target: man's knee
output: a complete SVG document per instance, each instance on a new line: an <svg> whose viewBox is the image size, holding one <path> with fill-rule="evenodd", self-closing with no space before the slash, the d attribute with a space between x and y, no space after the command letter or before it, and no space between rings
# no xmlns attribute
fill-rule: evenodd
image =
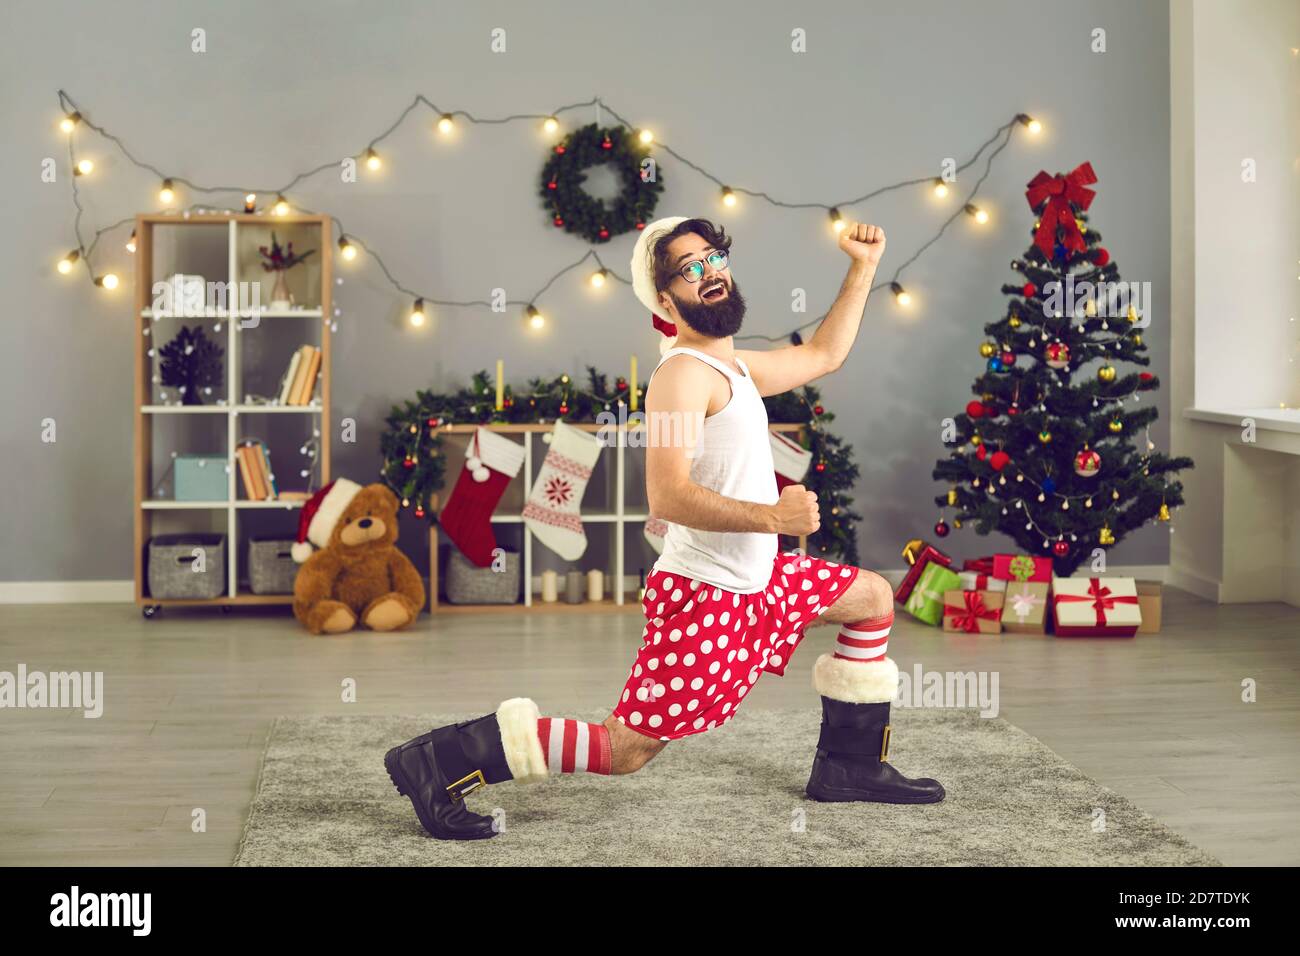
<svg viewBox="0 0 1300 956"><path fill-rule="evenodd" d="M864 581L865 593L869 616L882 616L888 613L893 609L894 601L893 589L888 580L876 572L866 569L860 569L857 580Z"/></svg>

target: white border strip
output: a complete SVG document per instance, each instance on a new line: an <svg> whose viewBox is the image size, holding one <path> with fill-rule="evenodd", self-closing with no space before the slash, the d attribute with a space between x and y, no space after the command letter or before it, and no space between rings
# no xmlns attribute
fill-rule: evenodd
<svg viewBox="0 0 1300 956"><path fill-rule="evenodd" d="M10 605L37 604L130 603L134 601L134 581L129 580L0 582L0 604Z"/></svg>

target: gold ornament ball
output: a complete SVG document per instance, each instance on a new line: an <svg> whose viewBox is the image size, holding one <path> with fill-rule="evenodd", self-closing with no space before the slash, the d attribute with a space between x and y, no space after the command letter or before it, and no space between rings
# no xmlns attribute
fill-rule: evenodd
<svg viewBox="0 0 1300 956"><path fill-rule="evenodd" d="M1052 438L1050 431L1044 430L1038 434L1038 440L1043 444L1047 444L1051 442Z"/></svg>
<svg viewBox="0 0 1300 956"><path fill-rule="evenodd" d="M1011 328L1019 328L1021 325L1021 320L1017 316L1013 315L1009 319L1009 324Z"/></svg>
<svg viewBox="0 0 1300 956"><path fill-rule="evenodd" d="M1136 346L1142 346L1142 336L1139 334L1134 334L1132 337L1133 344Z"/></svg>
<svg viewBox="0 0 1300 956"><path fill-rule="evenodd" d="M1109 383L1115 380L1116 376L1116 370L1113 366L1105 365L1100 368L1097 373L1099 380Z"/></svg>
<svg viewBox="0 0 1300 956"><path fill-rule="evenodd" d="M973 446L977 446L981 444L982 440L979 435L976 433L970 437L970 442Z"/></svg>
<svg viewBox="0 0 1300 956"><path fill-rule="evenodd" d="M955 505L957 502L957 491L954 489L949 489L947 496L947 500L949 505Z"/></svg>
<svg viewBox="0 0 1300 956"><path fill-rule="evenodd" d="M954 528L959 529L962 527L962 523L960 519L954 519L953 524Z"/></svg>
<svg viewBox="0 0 1300 956"><path fill-rule="evenodd" d="M1123 423L1117 419L1111 421L1108 426L1110 431L1113 433L1120 433L1123 429Z"/></svg>
<svg viewBox="0 0 1300 956"><path fill-rule="evenodd" d="M1099 534L1099 543L1103 545L1111 545L1115 543L1114 537L1108 525L1104 525Z"/></svg>
<svg viewBox="0 0 1300 956"><path fill-rule="evenodd" d="M987 358L992 356L996 351L996 347L992 342L981 342L979 349L981 356Z"/></svg>

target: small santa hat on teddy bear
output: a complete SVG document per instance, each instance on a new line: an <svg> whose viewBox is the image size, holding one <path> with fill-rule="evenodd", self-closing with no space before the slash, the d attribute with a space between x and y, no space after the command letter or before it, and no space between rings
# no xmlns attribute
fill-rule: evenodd
<svg viewBox="0 0 1300 956"><path fill-rule="evenodd" d="M656 314L661 308L655 286L653 252L660 239L689 217L675 216L662 218L651 223L642 230L634 246L631 261L631 271L633 292L644 307L651 312L653 326L661 332L660 349L661 354L665 353L675 345L677 331L676 325Z"/></svg>
<svg viewBox="0 0 1300 956"><path fill-rule="evenodd" d="M323 549L327 547L337 524L356 495L362 490L360 485L347 479L340 478L324 486L305 502L301 513L297 539L291 550L292 559L301 565L315 552L313 546Z"/></svg>

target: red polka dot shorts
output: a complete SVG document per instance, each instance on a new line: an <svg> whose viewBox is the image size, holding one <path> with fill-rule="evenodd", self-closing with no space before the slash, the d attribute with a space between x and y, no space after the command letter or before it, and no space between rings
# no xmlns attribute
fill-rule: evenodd
<svg viewBox="0 0 1300 956"><path fill-rule="evenodd" d="M859 568L786 551L776 555L770 580L763 591L741 595L673 572L653 570L647 579L643 607L647 620L643 643L613 714L627 727L664 741L704 732L730 720L742 700L765 671L781 677L806 628L850 587Z"/></svg>

